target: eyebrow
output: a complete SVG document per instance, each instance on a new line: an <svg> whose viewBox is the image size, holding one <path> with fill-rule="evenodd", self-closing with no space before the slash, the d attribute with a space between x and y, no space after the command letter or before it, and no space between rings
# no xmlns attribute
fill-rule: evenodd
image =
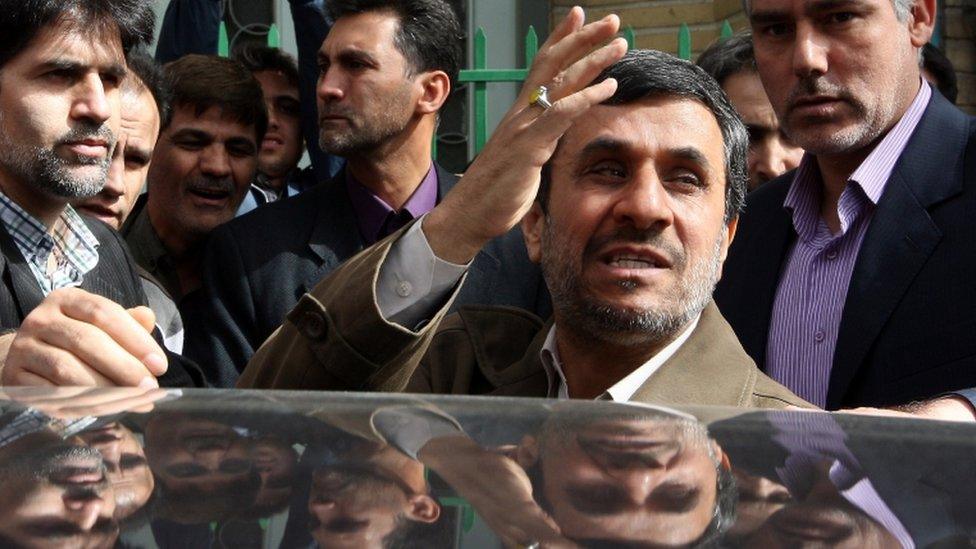
<svg viewBox="0 0 976 549"><path fill-rule="evenodd" d="M189 138L204 141L213 141L214 137L205 131L193 128L182 128L174 133L171 137L172 140Z"/></svg>
<svg viewBox="0 0 976 549"><path fill-rule="evenodd" d="M66 71L72 73L82 73L90 69L91 65L67 58L56 58L45 62L40 65L41 71L49 71L53 70ZM106 74L120 79L125 77L128 72L124 65L116 63L99 68L97 72Z"/></svg>
<svg viewBox="0 0 976 549"><path fill-rule="evenodd" d="M671 156L698 164L703 170L710 172L711 170L711 166L707 158L698 148L688 146L690 147L682 147L668 150L668 152Z"/></svg>
<svg viewBox="0 0 976 549"><path fill-rule="evenodd" d="M862 7L868 4L862 0L815 0L804 7L804 14L813 14L836 10L841 8ZM789 11L772 9L768 10L754 10L749 15L749 19L750 23L774 23L789 19Z"/></svg>
<svg viewBox="0 0 976 549"><path fill-rule="evenodd" d="M583 147L579 153L579 157L584 157L592 154L610 152L620 152L628 148L628 144L622 140L608 137L600 137L593 140Z"/></svg>

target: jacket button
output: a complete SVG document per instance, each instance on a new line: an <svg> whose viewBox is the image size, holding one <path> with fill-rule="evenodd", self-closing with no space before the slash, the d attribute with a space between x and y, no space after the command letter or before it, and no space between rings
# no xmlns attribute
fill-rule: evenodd
<svg viewBox="0 0 976 549"><path fill-rule="evenodd" d="M308 337L315 340L323 339L326 334L326 325L325 320L320 313L312 312L306 312L302 318L301 325L302 332Z"/></svg>
<svg viewBox="0 0 976 549"><path fill-rule="evenodd" d="M396 292L400 297L405 298L410 296L413 290L412 284L407 281L402 281L397 284L396 288Z"/></svg>

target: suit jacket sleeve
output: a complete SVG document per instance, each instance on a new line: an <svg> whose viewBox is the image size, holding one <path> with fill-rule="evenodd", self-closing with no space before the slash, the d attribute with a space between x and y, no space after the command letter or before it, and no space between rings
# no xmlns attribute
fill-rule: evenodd
<svg viewBox="0 0 976 549"><path fill-rule="evenodd" d="M381 264L395 241L404 233L404 229L349 260L302 298L279 329L268 339L251 360L238 383L238 387L337 390L404 391L457 293L457 289L426 326L415 332L384 320L377 305L375 288Z"/></svg>
<svg viewBox="0 0 976 549"><path fill-rule="evenodd" d="M184 317L186 328L185 354L203 366L207 379L217 387L232 387L241 371L255 350L251 342L256 340L256 314L245 266L242 261L235 236L226 225L213 232L206 249L203 271L203 286L199 296L188 305Z"/></svg>
<svg viewBox="0 0 976 549"><path fill-rule="evenodd" d="M145 293L133 259L125 242L119 234L98 222L90 222L89 226L100 240L98 276L117 278L115 282L123 297L120 305L126 308L137 306L148 306L148 300ZM158 328L154 328L152 334L155 340L165 352L169 366L167 372L157 379L161 387L205 387L207 384L199 367L191 360L166 349L162 335Z"/></svg>

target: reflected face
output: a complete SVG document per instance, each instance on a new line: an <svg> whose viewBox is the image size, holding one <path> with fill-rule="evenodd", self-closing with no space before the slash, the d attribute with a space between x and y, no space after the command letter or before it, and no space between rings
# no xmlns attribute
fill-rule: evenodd
<svg viewBox="0 0 976 549"><path fill-rule="evenodd" d="M394 38L399 25L398 18L385 10L342 16L331 29L318 54L319 76L317 87L317 101L320 130L320 146L327 152L343 156L371 151L403 133L413 116L416 100L421 93L414 79L409 77L411 70L407 60L395 47Z"/></svg>
<svg viewBox="0 0 976 549"><path fill-rule="evenodd" d="M295 168L302 155L302 140L300 122L300 104L297 86L291 85L282 73L271 71L254 72L254 76L261 85L269 117L268 129L261 144L258 156L258 171L272 178L282 178Z"/></svg>
<svg viewBox="0 0 976 549"><path fill-rule="evenodd" d="M404 518L409 509L407 491L397 481L384 475L376 468L328 467L315 470L308 506L311 518L310 531L319 547L382 547L383 539L390 534Z"/></svg>
<svg viewBox="0 0 976 549"><path fill-rule="evenodd" d="M749 190L753 190L762 184L798 166L803 156L803 150L795 145L782 130L757 73L751 70L743 70L727 77L721 84L749 132L749 149L748 158Z"/></svg>
<svg viewBox="0 0 976 549"><path fill-rule="evenodd" d="M296 471L298 456L294 449L286 443L274 437L266 436L253 441L250 450L250 456L261 479L261 486L255 501L255 505L263 507L273 507L286 504L292 492L292 484Z"/></svg>
<svg viewBox="0 0 976 549"><path fill-rule="evenodd" d="M703 426L684 420L632 419L628 420L601 420L582 425L567 425L545 428L539 442L543 494L549 505L549 512L566 536L575 539L594 539L624 541L640 541L666 545L686 544L698 539L704 532L714 516L717 484L716 462Z"/></svg>
<svg viewBox="0 0 976 549"><path fill-rule="evenodd" d="M119 533L118 523L114 517L115 507L115 494L98 451L84 446L74 446L55 441L46 446L23 452L0 467L0 534L27 547L74 546L112 546Z"/></svg>
<svg viewBox="0 0 976 549"><path fill-rule="evenodd" d="M102 32L94 35L66 25L43 28L23 51L4 65L0 74L0 179L44 194L49 199L62 200L95 195L104 185L119 128L120 114L119 86L127 71L118 33Z"/></svg>
<svg viewBox="0 0 976 549"><path fill-rule="evenodd" d="M736 508L736 520L727 533L727 537L740 540L756 531L770 516L791 502L792 498L785 486L765 478L751 475L739 469L733 468L733 473L735 478L739 496Z"/></svg>
<svg viewBox="0 0 976 549"><path fill-rule="evenodd" d="M242 437L230 426L195 417L162 415L156 417L147 425L146 436L147 455L150 465L160 481L175 492L191 488L202 489L246 480L253 474L254 464L251 458L248 441Z"/></svg>
<svg viewBox="0 0 976 549"><path fill-rule="evenodd" d="M174 109L171 123L162 133L153 155L148 175L149 187L148 209L153 226L166 241L168 236L179 239L190 245L197 242L208 234L211 230L233 218L253 178L257 162L257 146L254 126L241 123L231 116L225 116L219 107L212 107L197 116L194 106L181 105Z"/></svg>
<svg viewBox="0 0 976 549"><path fill-rule="evenodd" d="M79 435L84 442L101 453L107 470L107 477L115 492L116 506L116 518L121 521L130 516L144 506L149 499L155 486L155 481L141 444L132 431L118 423L113 423L97 430L87 431Z"/></svg>
<svg viewBox="0 0 976 549"><path fill-rule="evenodd" d="M787 133L797 145L814 154L838 154L859 150L871 144L899 118L918 91L919 81L917 50L928 38L913 38L909 32L909 23L897 20L891 0L846 0L839 2L816 2L809 0L752 0L751 22L757 66L770 101Z"/></svg>
<svg viewBox="0 0 976 549"><path fill-rule="evenodd" d="M74 207L83 213L98 218L118 231L127 218L144 186L159 132L160 120L156 103L151 93L145 87L137 86L137 91L125 91L122 95L121 129L118 144L113 156L104 188L95 196L73 203Z"/></svg>
<svg viewBox="0 0 976 549"><path fill-rule="evenodd" d="M734 222L725 223L725 170L723 138L712 112L695 100L665 98L641 101L626 105L594 107L565 134L552 160L547 216L536 203L523 223L530 257L541 261L559 325L579 327L591 338L631 343L674 335L710 301L710 297L728 247Z"/></svg>
<svg viewBox="0 0 976 549"><path fill-rule="evenodd" d="M744 546L757 548L828 547L846 549L879 549L893 547L901 547L901 543L882 526L860 510L841 499L832 503L800 502L786 506L771 516Z"/></svg>

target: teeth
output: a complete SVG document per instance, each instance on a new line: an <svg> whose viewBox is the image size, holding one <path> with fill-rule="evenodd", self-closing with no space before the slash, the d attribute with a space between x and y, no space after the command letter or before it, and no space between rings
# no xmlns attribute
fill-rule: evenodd
<svg viewBox="0 0 976 549"><path fill-rule="evenodd" d="M633 269L641 269L657 267L656 262L638 258L615 258L610 264L617 267Z"/></svg>

